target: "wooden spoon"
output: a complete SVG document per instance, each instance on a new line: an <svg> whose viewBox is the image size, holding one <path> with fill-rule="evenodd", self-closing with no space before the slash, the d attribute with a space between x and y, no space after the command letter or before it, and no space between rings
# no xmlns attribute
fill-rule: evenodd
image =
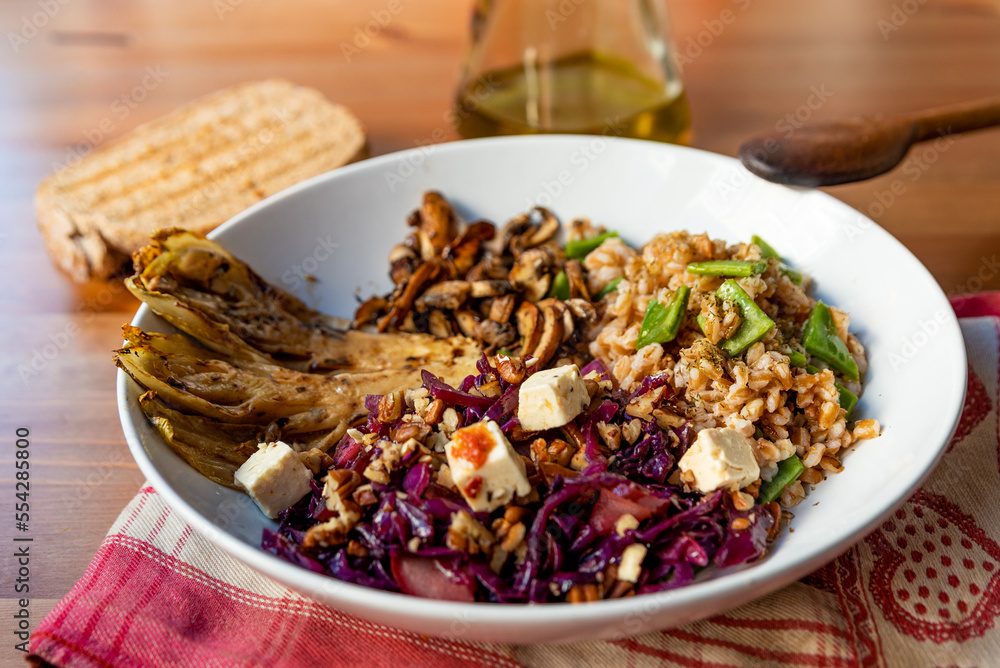
<svg viewBox="0 0 1000 668"><path fill-rule="evenodd" d="M891 115L878 114L822 123L805 125L789 133L769 132L752 137L740 147L739 157L748 170L765 179L782 184L802 186L828 186L864 180L884 173L897 166L914 143L1000 124L1000 96L975 102L931 109L907 115Z"/></svg>

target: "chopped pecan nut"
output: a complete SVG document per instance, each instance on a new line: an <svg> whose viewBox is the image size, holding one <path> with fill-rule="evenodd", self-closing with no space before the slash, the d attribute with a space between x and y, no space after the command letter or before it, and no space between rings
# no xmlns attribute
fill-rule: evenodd
<svg viewBox="0 0 1000 668"><path fill-rule="evenodd" d="M369 483L358 487L352 494L352 499L361 506L373 505L378 502L378 498L375 494L371 485Z"/></svg>
<svg viewBox="0 0 1000 668"><path fill-rule="evenodd" d="M596 426L599 434L603 441L612 452L617 451L620 447L622 435L621 430L617 425L610 425L602 421L598 421Z"/></svg>
<svg viewBox="0 0 1000 668"><path fill-rule="evenodd" d="M528 509L521 506L512 506L514 505L506 507L503 518L512 523L518 522L525 518L529 513Z"/></svg>
<svg viewBox="0 0 1000 668"><path fill-rule="evenodd" d="M398 443L404 443L412 439L422 443L428 437L432 430L430 425L426 423L426 418L424 423L416 422L412 422L402 425L395 429L392 435L392 440Z"/></svg>
<svg viewBox="0 0 1000 668"><path fill-rule="evenodd" d="M751 509L754 505L754 499L748 494L747 494L738 490L731 492L731 499L734 508L739 511L746 511Z"/></svg>
<svg viewBox="0 0 1000 668"><path fill-rule="evenodd" d="M437 425L442 419L443 414L446 408L446 405L442 399L435 399L428 406L424 415L424 422L428 425Z"/></svg>
<svg viewBox="0 0 1000 668"><path fill-rule="evenodd" d="M398 421L402 416L404 406L403 393L400 389L393 392L383 395L378 402L377 415L380 422L389 423Z"/></svg>
<svg viewBox="0 0 1000 668"><path fill-rule="evenodd" d="M349 555L357 557L367 557L369 553L368 549L356 540L349 540L346 550Z"/></svg>
<svg viewBox="0 0 1000 668"><path fill-rule="evenodd" d="M517 357L510 357L499 353L496 358L497 369L502 379L507 382L514 384L521 383L524 379L526 375L526 368L523 360Z"/></svg>
<svg viewBox="0 0 1000 668"><path fill-rule="evenodd" d="M661 386L635 398L627 405L625 410L627 414L633 417L649 421L653 419L653 410L660 402L666 392L666 386Z"/></svg>
<svg viewBox="0 0 1000 668"><path fill-rule="evenodd" d="M324 452L316 448L313 448L299 454L299 456L305 466L315 475L332 467L334 464L334 459Z"/></svg>
<svg viewBox="0 0 1000 668"><path fill-rule="evenodd" d="M382 484L390 483L389 473L399 468L403 462L408 461L413 454L418 451L420 444L416 439L411 437L403 442L382 440L377 443L379 454L369 464L362 475L370 480ZM416 423L410 423L401 427L399 431L408 427L423 427L429 429L427 425Z"/></svg>
<svg viewBox="0 0 1000 668"><path fill-rule="evenodd" d="M642 432L642 422L637 419L633 419L623 426L622 434L628 443L633 444L638 440Z"/></svg>
<svg viewBox="0 0 1000 668"><path fill-rule="evenodd" d="M451 521L445 539L446 546L453 550L465 552L471 555L482 553L490 555L497 540L490 531L465 510L461 510L451 515Z"/></svg>
<svg viewBox="0 0 1000 668"><path fill-rule="evenodd" d="M551 485L555 478L560 475L565 479L569 479L578 476L579 472L552 462L542 462L538 464L538 469L547 485Z"/></svg>
<svg viewBox="0 0 1000 668"><path fill-rule="evenodd" d="M634 586L632 583L621 580L616 580L605 598L612 599L621 598L634 595L635 593Z"/></svg>
<svg viewBox="0 0 1000 668"><path fill-rule="evenodd" d="M768 511L771 515L773 520L772 526L768 530L767 540L772 541L777 537L780 532L782 517L782 510L780 505L777 501L772 501L765 506Z"/></svg>
<svg viewBox="0 0 1000 668"><path fill-rule="evenodd" d="M567 601L571 603L579 603L595 601L600 599L598 585L591 583L573 586L567 595Z"/></svg>
<svg viewBox="0 0 1000 668"><path fill-rule="evenodd" d="M307 548L330 547L342 544L347 541L347 535L359 522L362 515L360 506L354 501L351 495L359 486L361 479L354 471L347 469L333 469L326 474L323 492L328 510L334 513L333 517L308 529L303 539L303 546Z"/></svg>
<svg viewBox="0 0 1000 668"><path fill-rule="evenodd" d="M539 437L532 442L529 449L533 461L537 464L548 462L557 464L563 467L568 466L577 448L564 440L560 439L555 439L547 443L544 438Z"/></svg>

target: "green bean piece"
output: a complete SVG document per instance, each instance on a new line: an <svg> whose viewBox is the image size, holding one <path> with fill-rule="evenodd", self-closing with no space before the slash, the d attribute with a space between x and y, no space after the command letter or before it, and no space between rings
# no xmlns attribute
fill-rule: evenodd
<svg viewBox="0 0 1000 668"><path fill-rule="evenodd" d="M699 312L699 313L696 317L696 322L700 330L705 334L705 317L703 313Z"/></svg>
<svg viewBox="0 0 1000 668"><path fill-rule="evenodd" d="M759 247L761 254L765 259L770 258L778 260L780 272L788 277L795 285L802 285L803 276L801 273L793 269L787 265L777 251L759 236L753 235L751 239L753 243Z"/></svg>
<svg viewBox="0 0 1000 668"><path fill-rule="evenodd" d="M766 271L767 265L766 260L752 261L730 260L715 260L691 263L687 265L687 272L698 275L747 277L757 275Z"/></svg>
<svg viewBox="0 0 1000 668"><path fill-rule="evenodd" d="M792 349L787 352L789 359L790 366L798 368L806 367L808 363L808 358L799 351Z"/></svg>
<svg viewBox="0 0 1000 668"><path fill-rule="evenodd" d="M671 341L677 336L685 314L690 294L690 287L681 285L675 293L669 305L665 306L654 299L649 302L644 316L636 346L637 350L654 343L662 344Z"/></svg>
<svg viewBox="0 0 1000 668"><path fill-rule="evenodd" d="M858 401L858 396L846 388L838 384L834 384L839 393L839 400L840 406L846 410L846 414L845 419L850 420L854 408Z"/></svg>
<svg viewBox="0 0 1000 668"><path fill-rule="evenodd" d="M720 342L719 346L732 357L742 354L748 347L762 338L775 327L775 323L766 314L733 279L727 279L715 294L720 298L735 303L739 309L743 322L732 336Z"/></svg>
<svg viewBox="0 0 1000 668"><path fill-rule="evenodd" d="M799 272L793 269L792 269L782 262L779 265L779 271L786 276L796 285L801 286L803 279L803 275Z"/></svg>
<svg viewBox="0 0 1000 668"><path fill-rule="evenodd" d="M606 239L620 236L616 232L612 231L600 234L586 239L567 242L565 246L565 254L568 259L582 259L601 245Z"/></svg>
<svg viewBox="0 0 1000 668"><path fill-rule="evenodd" d="M859 373L857 365L846 346L837 334L836 328L830 308L819 300L815 306L806 323L803 331L802 342L807 352L830 365L834 369L850 379L855 381L859 379Z"/></svg>
<svg viewBox="0 0 1000 668"><path fill-rule="evenodd" d="M763 432L759 426L755 426L754 438L759 439L764 437L764 433Z"/></svg>
<svg viewBox="0 0 1000 668"><path fill-rule="evenodd" d="M754 234L751 239L752 243L758 246L761 252L762 257L767 258L773 258L778 260L782 260L781 256L777 252L777 251L760 237Z"/></svg>
<svg viewBox="0 0 1000 668"><path fill-rule="evenodd" d="M621 276L612 280L599 291L595 300L599 301L609 294L617 290L618 286L623 279Z"/></svg>
<svg viewBox="0 0 1000 668"><path fill-rule="evenodd" d="M795 454L777 464L778 470L770 481L762 482L757 499L757 505L773 502L778 499L786 487L797 479L805 469L801 461Z"/></svg>
<svg viewBox="0 0 1000 668"><path fill-rule="evenodd" d="M570 288L568 276L565 271L560 271L555 275L548 296L550 297L554 297L562 301L567 301L570 297Z"/></svg>

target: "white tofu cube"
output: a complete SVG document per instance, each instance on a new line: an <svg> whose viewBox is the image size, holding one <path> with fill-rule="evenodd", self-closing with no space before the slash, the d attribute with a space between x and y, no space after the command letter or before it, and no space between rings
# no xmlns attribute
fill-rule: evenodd
<svg viewBox="0 0 1000 668"><path fill-rule="evenodd" d="M524 381L519 390L518 418L523 429L527 431L540 431L560 427L570 422L582 412L590 403L590 397L577 365L572 364L535 373Z"/></svg>
<svg viewBox="0 0 1000 668"><path fill-rule="evenodd" d="M451 477L460 492L474 511L491 511L512 501L516 495L528 495L532 489L527 479L524 463L494 421L487 420L456 430L445 448Z"/></svg>
<svg viewBox="0 0 1000 668"><path fill-rule="evenodd" d="M754 442L737 431L729 428L702 429L694 443L679 461L679 468L683 473L691 472L695 481L694 486L700 493L708 493L717 489L726 488L732 490L741 489L760 477L760 470L754 454Z"/></svg>
<svg viewBox="0 0 1000 668"><path fill-rule="evenodd" d="M236 484L246 490L248 494L256 503L264 514L274 520L280 512L290 507L311 491L312 474L302 462L300 456L284 442L278 441L261 445L258 450L236 471L234 476Z"/></svg>

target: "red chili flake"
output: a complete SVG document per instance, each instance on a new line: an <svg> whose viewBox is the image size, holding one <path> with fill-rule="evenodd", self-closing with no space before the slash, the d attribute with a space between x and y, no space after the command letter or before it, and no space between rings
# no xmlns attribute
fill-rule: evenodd
<svg viewBox="0 0 1000 668"><path fill-rule="evenodd" d="M454 432L452 436L453 444L451 448L451 453L453 457L465 460L475 468L480 468L485 462L494 444L492 436L484 425L478 423Z"/></svg>
<svg viewBox="0 0 1000 668"><path fill-rule="evenodd" d="M483 480L477 476L469 481L465 487L464 491L467 498L473 498L477 497L482 488Z"/></svg>

